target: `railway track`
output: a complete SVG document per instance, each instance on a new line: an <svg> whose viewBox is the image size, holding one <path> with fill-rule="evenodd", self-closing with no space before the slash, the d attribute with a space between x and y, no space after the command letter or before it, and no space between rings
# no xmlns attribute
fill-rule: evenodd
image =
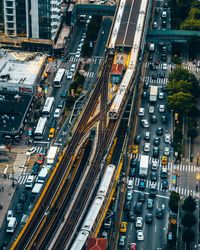
<svg viewBox="0 0 200 250"><path fill-rule="evenodd" d="M38 222L42 222L43 215L45 214L45 211L48 211L48 208L51 207L51 202L63 177L64 177L68 167L70 161L73 156L77 146L81 140L85 133L84 131L87 126L87 123L93 110L95 106L96 101L101 93L103 84L102 83L105 79L105 75L109 74L113 59L113 56L108 56L100 78L99 79L93 92L89 100L82 116L72 138L71 142L66 150L64 157L63 157L59 166L52 181L49 186L46 193L41 201L38 208L32 218L27 225L24 230L22 235L16 239L11 249L37 249L37 242L40 241L40 236L42 239L42 234L38 234L38 238L32 242L34 235L39 228L41 231L41 226ZM63 187L61 194L58 198L62 200L64 194L66 197L66 193ZM45 230L50 230L47 226Z"/></svg>

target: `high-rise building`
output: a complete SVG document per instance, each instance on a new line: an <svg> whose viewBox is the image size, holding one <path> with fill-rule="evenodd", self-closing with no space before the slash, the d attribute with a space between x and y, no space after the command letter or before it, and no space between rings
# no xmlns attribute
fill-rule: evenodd
<svg viewBox="0 0 200 250"><path fill-rule="evenodd" d="M4 32L4 22L3 7L3 1L0 1L0 33Z"/></svg>
<svg viewBox="0 0 200 250"><path fill-rule="evenodd" d="M54 40L56 36L60 26L61 20L61 4L62 0L5 0L1 0L0 7L0 19L1 17L1 11L3 12L4 20L4 30L5 36L10 37L24 37L38 39L47 39Z"/></svg>

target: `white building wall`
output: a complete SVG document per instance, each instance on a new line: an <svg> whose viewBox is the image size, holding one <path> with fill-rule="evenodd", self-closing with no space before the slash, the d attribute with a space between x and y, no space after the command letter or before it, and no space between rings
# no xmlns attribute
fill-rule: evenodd
<svg viewBox="0 0 200 250"><path fill-rule="evenodd" d="M39 38L39 21L38 6L38 0L31 0L31 22L32 34L32 38Z"/></svg>
<svg viewBox="0 0 200 250"><path fill-rule="evenodd" d="M15 0L3 0L4 2L4 15L5 31L5 35L8 36L16 36L17 32L16 31L16 4ZM9 20L9 18L11 19L13 20ZM12 13L9 12L11 11ZM10 33L11 32L13 33Z"/></svg>
<svg viewBox="0 0 200 250"><path fill-rule="evenodd" d="M51 13L50 12L51 19L51 40L54 40L55 38L61 23L61 6L62 0L52 0L50 1L51 9L50 7Z"/></svg>

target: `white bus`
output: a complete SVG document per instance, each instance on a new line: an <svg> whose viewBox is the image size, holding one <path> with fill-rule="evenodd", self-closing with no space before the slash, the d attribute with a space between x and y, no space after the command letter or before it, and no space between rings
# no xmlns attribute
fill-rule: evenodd
<svg viewBox="0 0 200 250"><path fill-rule="evenodd" d="M63 78L65 71L65 69L61 68L59 69L58 70L54 79L54 87L61 87L62 78Z"/></svg>
<svg viewBox="0 0 200 250"><path fill-rule="evenodd" d="M47 98L44 105L42 112L42 115L48 117L50 117L53 107L54 101L54 97L47 97Z"/></svg>
<svg viewBox="0 0 200 250"><path fill-rule="evenodd" d="M34 133L34 138L37 140L39 140L43 138L43 136L47 122L47 117L40 117L39 122L38 120L37 126Z"/></svg>

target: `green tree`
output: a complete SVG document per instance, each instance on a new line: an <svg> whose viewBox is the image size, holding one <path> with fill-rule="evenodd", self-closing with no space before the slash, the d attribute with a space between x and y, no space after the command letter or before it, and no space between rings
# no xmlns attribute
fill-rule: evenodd
<svg viewBox="0 0 200 250"><path fill-rule="evenodd" d="M182 206L182 209L186 211L187 212L194 212L196 208L196 204L195 199L191 196L189 194L189 196L185 198L184 203Z"/></svg>
<svg viewBox="0 0 200 250"><path fill-rule="evenodd" d="M197 221L195 215L192 213L185 213L181 220L182 225L188 228L189 228L196 224Z"/></svg>
<svg viewBox="0 0 200 250"><path fill-rule="evenodd" d="M198 30L196 31L200 30L200 20L196 19L188 19L190 18L187 19L182 23L180 28L184 30Z"/></svg>
<svg viewBox="0 0 200 250"><path fill-rule="evenodd" d="M190 243L194 241L195 235L194 231L190 229L186 229L183 231L182 238L183 242Z"/></svg>
<svg viewBox="0 0 200 250"><path fill-rule="evenodd" d="M169 107L167 108L172 109L177 112L182 112L183 114L187 114L190 109L192 108L193 104L193 96L189 93L180 92L175 94L167 96L168 106Z"/></svg>
<svg viewBox="0 0 200 250"><path fill-rule="evenodd" d="M170 209L173 213L177 213L178 211L178 206L180 198L180 197L179 193L178 193L174 191L172 191L170 195L169 203L169 207Z"/></svg>
<svg viewBox="0 0 200 250"><path fill-rule="evenodd" d="M168 84L167 87L168 93L169 95L173 95L174 94L183 91L181 92L188 93L186 92L192 93L193 91L193 87L192 83L187 81L188 80L178 80L180 81L175 80L171 80Z"/></svg>

